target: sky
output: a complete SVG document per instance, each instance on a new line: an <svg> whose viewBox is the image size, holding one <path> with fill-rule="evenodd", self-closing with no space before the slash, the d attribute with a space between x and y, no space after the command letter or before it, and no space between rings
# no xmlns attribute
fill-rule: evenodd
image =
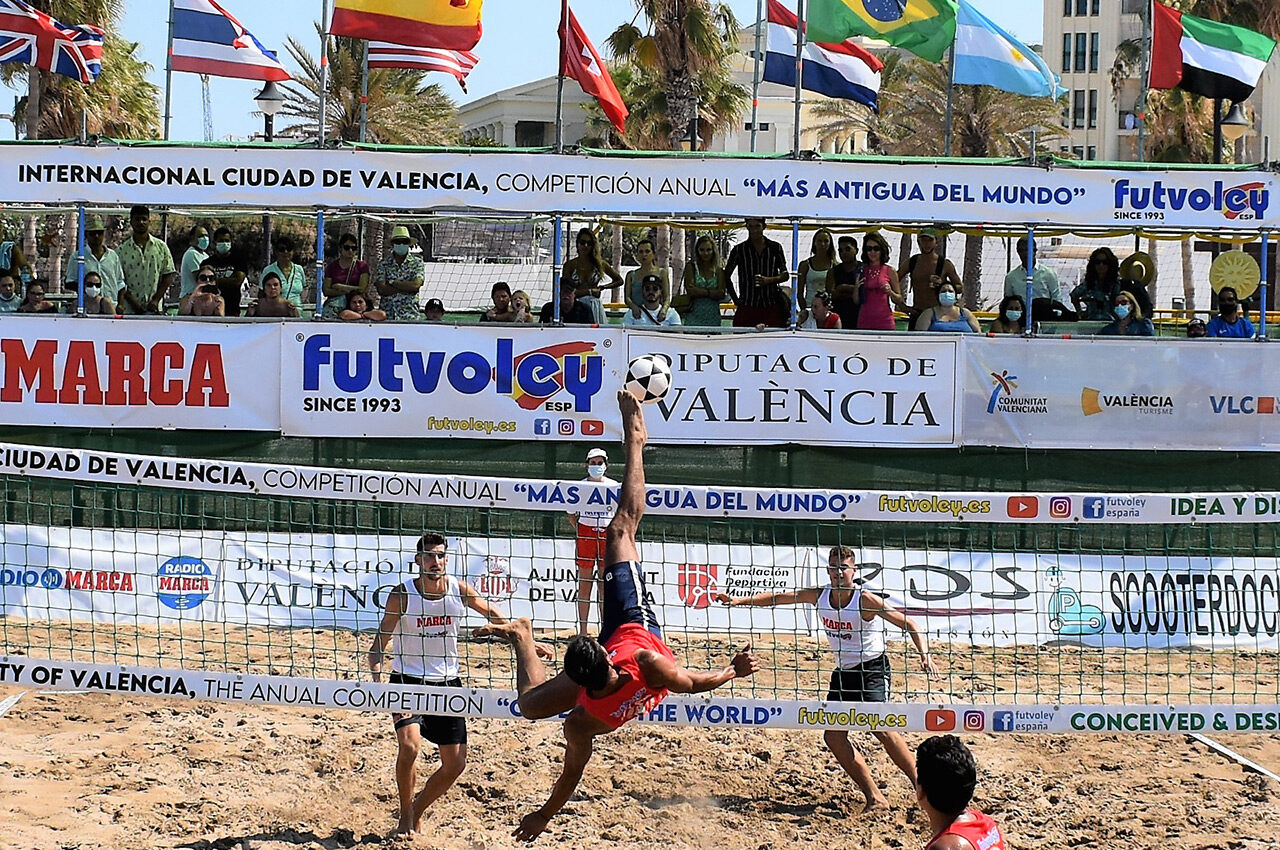
<svg viewBox="0 0 1280 850"><path fill-rule="evenodd" d="M559 0L485 0L483 17L484 35L476 50L481 60L468 79L469 94L463 94L452 77L433 73L447 93L460 104L530 80L552 75L556 72ZM312 23L321 16L322 0L271 0L265 4L248 0L220 0L220 4L269 49L279 52L287 69L296 70L283 48L286 37L293 35L315 56L321 49ZM213 78L211 84L212 116L216 139L243 139L262 131L263 121L252 100L263 84L253 81ZM167 0L126 0L122 36L140 43L139 53L152 67L151 79L163 92L165 55L167 44ZM175 72L172 87L171 140L203 141L203 117L199 76ZM1041 42L1043 4L1035 0L970 0L975 7L1026 43ZM576 0L573 11L595 45L603 52L603 42L618 25L632 19L636 5L629 0ZM756 0L730 0L729 4L743 25L755 20Z"/></svg>

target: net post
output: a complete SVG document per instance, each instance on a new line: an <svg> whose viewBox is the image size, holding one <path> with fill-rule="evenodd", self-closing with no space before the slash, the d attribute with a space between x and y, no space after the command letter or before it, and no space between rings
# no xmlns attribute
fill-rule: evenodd
<svg viewBox="0 0 1280 850"><path fill-rule="evenodd" d="M798 272L799 256L799 242L800 224L799 219L792 219L792 267L791 271L792 281L791 305L789 327L794 330L797 325L799 307L798 298L798 293L801 283Z"/></svg>
<svg viewBox="0 0 1280 850"><path fill-rule="evenodd" d="M84 204L77 204L77 306L76 311L77 315L84 315L84 292L86 236L86 213Z"/></svg>
<svg viewBox="0 0 1280 850"><path fill-rule="evenodd" d="M324 298L323 291L324 263L324 209L316 209L316 306L314 318L320 318L322 314Z"/></svg>
<svg viewBox="0 0 1280 850"><path fill-rule="evenodd" d="M554 233L553 238L553 284L551 296L554 324L560 324L562 320L559 295L563 248L562 243L562 216L557 213L553 218Z"/></svg>
<svg viewBox="0 0 1280 850"><path fill-rule="evenodd" d="M1259 324L1257 331L1257 339L1266 340L1267 305L1269 282L1268 262L1270 230L1264 227L1261 231L1262 239L1260 249L1260 260L1261 272L1260 291Z"/></svg>
<svg viewBox="0 0 1280 850"><path fill-rule="evenodd" d="M1024 259L1026 270L1026 296L1025 309L1027 314L1024 326L1024 335L1033 337L1035 324L1033 314L1034 282L1034 267L1035 253L1034 238L1035 230L1034 226L1029 225L1027 229L1027 250Z"/></svg>

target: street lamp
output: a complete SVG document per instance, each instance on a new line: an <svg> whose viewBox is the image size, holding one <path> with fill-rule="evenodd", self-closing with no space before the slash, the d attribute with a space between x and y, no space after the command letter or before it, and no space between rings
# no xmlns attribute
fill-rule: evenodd
<svg viewBox="0 0 1280 850"><path fill-rule="evenodd" d="M699 125L699 118L696 110L691 118L685 138L681 140L680 146L683 151L699 151L703 141L698 133Z"/></svg>
<svg viewBox="0 0 1280 850"><path fill-rule="evenodd" d="M1241 103L1237 102L1232 104L1226 117L1222 119L1221 128L1223 137L1228 141L1234 142L1240 138L1250 129L1251 125L1245 114Z"/></svg>
<svg viewBox="0 0 1280 850"><path fill-rule="evenodd" d="M274 128L273 123L274 117L282 108L284 101L283 95L273 80L268 80L261 91L255 96L255 102L264 118L264 140L268 143L274 142ZM263 264L264 269L271 260L272 220L270 214L264 214L262 223L264 243Z"/></svg>

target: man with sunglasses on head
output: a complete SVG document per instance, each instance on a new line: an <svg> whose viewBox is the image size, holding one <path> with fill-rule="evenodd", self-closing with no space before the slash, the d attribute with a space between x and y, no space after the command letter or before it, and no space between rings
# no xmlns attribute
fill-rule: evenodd
<svg viewBox="0 0 1280 850"><path fill-rule="evenodd" d="M201 264L195 275L196 290L180 302L179 315L203 317L225 317L226 306L218 284L218 276L212 264L206 262Z"/></svg>
<svg viewBox="0 0 1280 850"><path fill-rule="evenodd" d="M928 649L927 638L914 622L885 599L864 589L857 579L854 551L848 546L832 546L828 558L828 586L788 591L762 593L746 597L733 597L717 591L712 598L731 607L744 606L770 607L780 605L806 604L815 605L830 646L836 656L837 668L831 674L827 702L883 703L889 701L891 670L885 642L886 622L907 633L920 657L920 668L930 677L938 674ZM823 740L865 796L864 813L887 809L889 803L879 789L867 763L844 730L832 729L825 731ZM905 740L896 731L876 731L872 733L914 788L916 781L914 762Z"/></svg>

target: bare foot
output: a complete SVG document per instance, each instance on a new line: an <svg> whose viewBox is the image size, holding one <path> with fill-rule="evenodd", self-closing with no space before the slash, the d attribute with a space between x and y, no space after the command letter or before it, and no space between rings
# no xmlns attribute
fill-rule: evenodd
<svg viewBox="0 0 1280 850"><path fill-rule="evenodd" d="M475 638L496 637L513 644L525 639L532 640L532 629L530 620L526 618L521 618L515 621L504 624L491 624L480 627L473 631L472 636Z"/></svg>
<svg viewBox="0 0 1280 850"><path fill-rule="evenodd" d="M412 826L402 823L387 837L389 841L397 843L408 843L413 841L416 837L417 833Z"/></svg>
<svg viewBox="0 0 1280 850"><path fill-rule="evenodd" d="M868 799L861 814L866 815L877 815L889 811L889 805L887 799L881 797Z"/></svg>
<svg viewBox="0 0 1280 850"><path fill-rule="evenodd" d="M535 642L534 647L536 654L541 658L545 660L553 660L555 657L555 650L550 644L543 642Z"/></svg>
<svg viewBox="0 0 1280 850"><path fill-rule="evenodd" d="M623 430L624 440L638 440L641 445L647 444L647 431L640 402L636 397L626 390L619 390L618 395L618 402L623 421Z"/></svg>

